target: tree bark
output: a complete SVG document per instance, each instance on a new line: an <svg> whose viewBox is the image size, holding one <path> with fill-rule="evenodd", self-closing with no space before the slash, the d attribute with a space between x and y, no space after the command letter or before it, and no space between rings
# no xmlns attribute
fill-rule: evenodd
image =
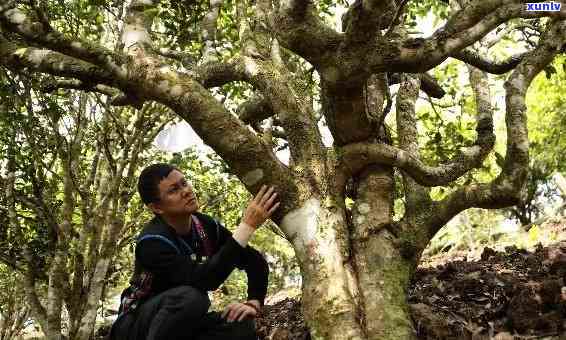
<svg viewBox="0 0 566 340"><path fill-rule="evenodd" d="M404 258L394 234L393 217L394 176L391 168L380 166L373 166L365 170L366 171L358 186L358 195L352 213L352 239L353 261L356 271L360 294L360 308L362 312L362 322L366 329L367 339L411 339L415 336L407 304L407 291L410 278L417 264Z"/></svg>
<svg viewBox="0 0 566 340"><path fill-rule="evenodd" d="M295 249L303 278L303 311L311 329L311 333L314 339L364 339L365 335L359 320L359 314L356 299L358 292L355 285L354 273L349 260L346 217L344 209L338 205L335 197L328 197L321 199L313 197L295 210L286 215L281 224L281 228L291 237L291 241Z"/></svg>

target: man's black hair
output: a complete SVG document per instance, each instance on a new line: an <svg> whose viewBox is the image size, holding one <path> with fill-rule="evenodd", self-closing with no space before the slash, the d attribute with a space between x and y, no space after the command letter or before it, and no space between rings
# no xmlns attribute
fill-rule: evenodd
<svg viewBox="0 0 566 340"><path fill-rule="evenodd" d="M138 191L140 195L141 199L144 204L154 203L159 201L159 182L165 178L174 170L178 170L178 168L172 165L164 163L157 163L149 166L142 170L138 179Z"/></svg>

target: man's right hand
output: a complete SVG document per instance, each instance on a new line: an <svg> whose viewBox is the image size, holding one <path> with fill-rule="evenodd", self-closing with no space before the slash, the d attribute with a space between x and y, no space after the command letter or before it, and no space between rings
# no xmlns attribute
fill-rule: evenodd
<svg viewBox="0 0 566 340"><path fill-rule="evenodd" d="M262 187L253 200L250 201L242 219L242 222L255 229L267 220L279 206L281 202L275 202L277 195L274 188L263 185Z"/></svg>

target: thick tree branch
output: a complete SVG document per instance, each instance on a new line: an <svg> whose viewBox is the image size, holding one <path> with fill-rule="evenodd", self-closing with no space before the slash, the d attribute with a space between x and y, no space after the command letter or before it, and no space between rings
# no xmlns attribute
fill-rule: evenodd
<svg viewBox="0 0 566 340"><path fill-rule="evenodd" d="M434 186L445 185L455 180L473 168L479 167L486 155L484 149L488 147L487 145L483 148L479 145L464 149L460 154L448 163L440 165L435 167L426 165L420 160L406 151L384 144L353 143L342 147L342 152L341 163L347 174L351 175L355 174L366 166L373 163L384 164L402 169L412 177L418 183L425 186Z"/></svg>
<svg viewBox="0 0 566 340"><path fill-rule="evenodd" d="M90 63L115 74L119 74L125 77L124 70L119 67L127 62L125 57L103 47L95 45L87 41L82 41L76 38L71 39L58 32L44 22L36 22L27 17L22 11L15 8L6 11L0 12L0 25L6 29L17 34L29 42L34 43L46 48Z"/></svg>
<svg viewBox="0 0 566 340"><path fill-rule="evenodd" d="M50 93L54 92L58 89L70 89L79 90L87 92L94 92L106 95L110 97L115 97L123 94L122 92L114 88L107 86L98 84L86 83L82 81L74 79L51 79L42 83L41 87L42 91L46 93Z"/></svg>
<svg viewBox="0 0 566 340"><path fill-rule="evenodd" d="M329 27L318 17L312 0L297 0L281 1L279 8L272 8L271 4L271 0L262 0L260 3L261 10L265 13L270 29L276 37L281 45L303 57L316 67L321 66L324 59L330 57L333 51L342 39L341 35Z"/></svg>
<svg viewBox="0 0 566 340"><path fill-rule="evenodd" d="M296 164L309 167L318 165L323 158L322 139L319 132L312 107L306 97L299 90L299 86L295 83L294 75L285 68L276 66L270 61L255 60L251 58L246 58L248 63L246 69L249 82L259 89L280 121L287 134L291 155ZM321 180L318 177L315 181Z"/></svg>
<svg viewBox="0 0 566 340"><path fill-rule="evenodd" d="M545 33L541 38L539 45L535 50L529 52L513 72L505 85L506 95L507 152L501 174L495 180L487 184L476 184L463 187L436 204L434 215L428 216L429 236L431 237L446 223L454 216L460 212L471 207L486 208L501 208L516 204L521 201L528 170L528 152L529 144L527 135L525 95L532 80L554 57L561 49L566 42L566 20L553 20L549 24Z"/></svg>
<svg viewBox="0 0 566 340"><path fill-rule="evenodd" d="M204 88L218 87L231 82L246 80L247 76L245 70L246 66L244 58L238 56L226 62L211 62L205 63L195 68L191 73L196 81L198 81Z"/></svg>
<svg viewBox="0 0 566 340"><path fill-rule="evenodd" d="M186 52L178 51L165 48L157 48L152 50L154 53L173 60L180 62L184 67L188 69L192 69L196 65L197 59L194 55Z"/></svg>
<svg viewBox="0 0 566 340"><path fill-rule="evenodd" d="M251 114L250 109L255 110L254 114L259 114L258 109L264 111L262 116L276 114L286 132L290 148L292 161L295 164L299 164L309 171L314 182L320 181L320 177L313 174L320 172L320 169L313 169L322 163L322 142L310 103L302 93L293 75L277 57L277 46L272 44L269 32L260 24L250 26L247 19L243 19L241 23L240 38L243 48L240 67L242 69L247 81L260 91L269 108L255 108L246 105L247 114ZM284 7L289 4L289 8L279 8L284 12L295 18L302 16L299 12L306 10L307 2L297 1L281 5ZM261 6L256 6L255 10L258 17L267 21L266 15ZM242 2L237 7L241 17L245 17L245 9ZM275 58L268 57L275 51Z"/></svg>
<svg viewBox="0 0 566 340"><path fill-rule="evenodd" d="M32 71L40 72L62 77L78 79L85 83L103 84L111 86L116 84L117 80L112 73L87 62L70 57L60 53L49 50L23 46L18 45L7 40L0 34L0 63L11 70L16 71L26 68Z"/></svg>
<svg viewBox="0 0 566 340"><path fill-rule="evenodd" d="M269 50L271 45L270 41L272 38L265 24L259 22L262 20L267 21L266 16L261 9L261 7L255 6L255 18L249 18L247 5L246 1L239 1L236 7L239 20L239 37L241 48L241 55L261 59L268 59L269 55Z"/></svg>
<svg viewBox="0 0 566 340"><path fill-rule="evenodd" d="M344 15L342 21L342 28L345 33L345 44L354 46L364 42L373 41L379 35L381 29L386 29L393 26L392 17L394 22L399 18L396 15L397 11L401 12L403 5L402 1L398 4L396 0L371 0L367 1L357 0L352 4Z"/></svg>
<svg viewBox="0 0 566 340"><path fill-rule="evenodd" d="M373 74L368 80L364 89L364 93L366 105L366 115L370 123L377 133L377 137L381 140L386 139L386 136L384 122L388 114L389 114L392 103L388 82L387 73Z"/></svg>
<svg viewBox="0 0 566 340"><path fill-rule="evenodd" d="M456 59L457 59L475 67L483 71L493 74L503 74L510 71L518 65L526 54L524 53L513 56L506 60L501 62L491 61L479 54L479 53L469 49L465 49L457 52L451 56Z"/></svg>
<svg viewBox="0 0 566 340"><path fill-rule="evenodd" d="M562 11L556 12L529 12L522 1L483 0L475 1L456 13L445 26L438 30L428 39L412 39L406 40L397 52L400 56L394 68L399 67L406 71L417 72L423 72L439 64L450 56L479 40L502 23L514 18L538 18L543 17L566 18L566 12ZM386 61L382 55L373 60L380 64ZM393 53L392 49L390 52L385 54ZM376 71L380 70L379 66Z"/></svg>
<svg viewBox="0 0 566 340"><path fill-rule="evenodd" d="M201 33L204 41L204 49L202 55L202 61L205 62L211 61L216 59L215 55L216 53L215 49L216 31L217 30L216 25L222 2L222 0L210 0L209 3L210 8L207 14L205 15L201 24L202 29Z"/></svg>
<svg viewBox="0 0 566 340"><path fill-rule="evenodd" d="M157 12L156 5L156 1L150 0L133 0L128 8L124 26L121 38L121 41L125 49L127 54L134 57L143 58L145 54L145 50L152 50L152 43L150 35L150 31L154 16Z"/></svg>
<svg viewBox="0 0 566 340"><path fill-rule="evenodd" d="M274 115L275 114L271 108L268 101L261 96L256 95L251 98L239 106L236 112L238 116L244 123L249 124L260 122Z"/></svg>
<svg viewBox="0 0 566 340"><path fill-rule="evenodd" d="M401 84L397 97L396 118L399 146L403 150L407 152L417 159L421 158L418 142L417 122L415 112L415 104L418 97L420 81L418 76L402 75ZM406 216L415 215L419 209L427 209L431 201L430 194L430 190L418 184L409 176L403 170L402 174L403 180L403 187L405 194L405 211Z"/></svg>
<svg viewBox="0 0 566 340"><path fill-rule="evenodd" d="M444 31L453 33L460 32L475 25L486 16L496 10L502 5L506 3L518 3L522 2L513 0L509 1L503 0L492 0L484 1L472 0L470 1L466 1L466 5L461 5L457 1L451 8L460 9L451 15L447 22L442 29Z"/></svg>

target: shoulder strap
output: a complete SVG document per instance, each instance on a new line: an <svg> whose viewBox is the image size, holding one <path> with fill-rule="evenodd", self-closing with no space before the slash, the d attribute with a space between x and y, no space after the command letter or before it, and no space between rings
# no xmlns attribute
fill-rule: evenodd
<svg viewBox="0 0 566 340"><path fill-rule="evenodd" d="M181 254L181 251L179 249L172 241L165 237L161 235L157 234L148 234L144 235L137 240L138 243L144 240L149 239L157 239L162 241L168 244L174 248L178 254Z"/></svg>
<svg viewBox="0 0 566 340"><path fill-rule="evenodd" d="M197 211L194 215L202 221L204 222L203 224L207 226L209 228L214 230L215 228L215 232L216 240L219 240L220 234L220 226L221 224L214 218L205 214L198 212Z"/></svg>
<svg viewBox="0 0 566 340"><path fill-rule="evenodd" d="M218 241L220 237L220 224L215 220L217 219L213 219L214 222L216 227L216 240Z"/></svg>

